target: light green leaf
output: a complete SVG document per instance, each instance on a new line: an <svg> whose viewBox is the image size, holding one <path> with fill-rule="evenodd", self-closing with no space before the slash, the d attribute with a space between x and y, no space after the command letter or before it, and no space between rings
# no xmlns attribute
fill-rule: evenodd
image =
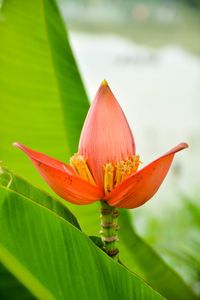
<svg viewBox="0 0 200 300"><path fill-rule="evenodd" d="M73 152L77 151L78 139L82 125L88 106L88 100L68 41L67 34L56 5L53 0L37 0L31 1L17 0L5 0L0 10L0 100L1 104L0 115L1 124L0 129L0 160L5 161L7 166L14 167L17 173L27 175L32 174L32 178L35 182L39 182L38 178L30 165L22 153L16 152L11 143L17 140L48 154L57 157L62 160L66 160ZM15 159L15 163L13 166L13 159Z"/></svg>
<svg viewBox="0 0 200 300"><path fill-rule="evenodd" d="M0 12L0 100L1 104L0 115L1 124L0 129L0 161L20 174L33 183L50 191L23 153L12 147L12 142L18 140L38 151L43 152L51 156L67 162L70 154L76 151L81 127L88 108L88 103L85 91L80 79L79 73L73 57L63 23L53 0L47 0L25 1L5 0ZM98 233L99 210L98 203L85 207L76 207L69 204L70 208L80 217L81 225L92 235Z"/></svg>
<svg viewBox="0 0 200 300"><path fill-rule="evenodd" d="M137 300L148 299L163 299L162 297L137 277L107 256L104 252L97 248L88 237L75 227L46 208L4 187L0 187L0 261L36 298L45 300L74 299L80 299L84 300L93 299L133 299Z"/></svg>
<svg viewBox="0 0 200 300"><path fill-rule="evenodd" d="M16 192L21 195L22 195L39 204L49 209L75 226L80 229L80 225L79 225L77 220L75 217L64 204L64 201L54 198L45 192L44 192L26 181L20 177L15 175L14 173L5 168L0 166L0 185L4 186Z"/></svg>

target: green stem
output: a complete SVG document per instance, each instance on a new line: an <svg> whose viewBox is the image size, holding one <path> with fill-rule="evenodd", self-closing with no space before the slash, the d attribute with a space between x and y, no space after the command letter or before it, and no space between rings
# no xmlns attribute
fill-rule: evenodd
<svg viewBox="0 0 200 300"><path fill-rule="evenodd" d="M116 248L116 243L118 240L118 228L119 230L118 223L118 217L119 213L117 209L114 207L108 205L106 201L101 201L101 216L100 214L101 222L101 231L100 231L102 242L103 240L104 248L107 254L116 260L118 260L118 255L119 251L117 247Z"/></svg>

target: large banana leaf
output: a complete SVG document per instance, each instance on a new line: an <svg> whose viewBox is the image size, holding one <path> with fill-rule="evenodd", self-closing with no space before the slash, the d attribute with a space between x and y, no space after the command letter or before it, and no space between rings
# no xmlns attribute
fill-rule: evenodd
<svg viewBox="0 0 200 300"><path fill-rule="evenodd" d="M177 299L181 295L182 299L196 299L196 297L190 289L178 275L175 271L170 268L138 235L134 232L129 215L126 210L121 210L120 219L120 228L121 226L120 236L121 244L120 242L121 259L123 263L141 276L162 294L169 299ZM80 228L76 219L67 208L64 204L64 201L61 202L35 187L29 184L23 179L3 167L0 170L0 184L16 192L49 209L78 228ZM173 289L168 287L176 287Z"/></svg>
<svg viewBox="0 0 200 300"><path fill-rule="evenodd" d="M92 299L139 299L163 299L161 296L140 279L107 256L104 252L94 245L88 237L75 227L54 212L22 195L0 185L0 263L20 282L38 299L51 300L70 299L74 300L79 299L85 300ZM22 291L24 295L24 290L18 288L18 291ZM5 296L5 283L3 289ZM10 290L9 282L7 286ZM30 299L28 294L26 299Z"/></svg>
<svg viewBox="0 0 200 300"><path fill-rule="evenodd" d="M0 166L0 184L18 193L45 207L52 211L75 226L80 229L80 225L75 217L64 204L64 202L63 201L53 197L46 193L29 183L21 177L17 176L12 172L5 168Z"/></svg>
<svg viewBox="0 0 200 300"><path fill-rule="evenodd" d="M0 100L1 104L0 117L1 122L0 131L0 160L33 182L38 185L43 184L31 165L23 155L10 146L13 141L18 140L38 150L62 160L66 160L76 149L80 131L88 106L87 98L74 60L63 24L56 6L53 0L37 0L33 1L13 0L4 0L1 8L0 21ZM159 280L155 280L156 275L160 277L160 273L155 273L153 283L150 276L146 276L149 265L141 264L138 260L142 258L128 249L122 237L121 240L122 254L130 269L137 270L140 263L140 274L165 295L170 294L173 300L173 291L176 287L176 282L167 281L163 291L163 282L160 288ZM99 229L98 203L84 207L69 206L79 219L81 226L88 234L93 235L97 233ZM148 250L143 254L151 260L151 254ZM22 194L26 196L27 189ZM134 234L132 230L132 237L134 240ZM47 207L53 210L52 206ZM177 276L176 280L181 279Z"/></svg>
<svg viewBox="0 0 200 300"><path fill-rule="evenodd" d="M0 115L1 124L0 129L0 159L6 162L7 165L13 167L13 157L16 157L16 152L12 146L12 142L18 140L40 150L48 153L53 156L57 156L61 159L67 159L77 148L78 139L83 121L88 105L87 97L81 81L80 76L73 57L65 29L56 6L53 0L37 0L31 1L17 0L4 0L0 11L0 100L1 104ZM24 155L17 153L19 159L15 159L15 169L18 173L28 175L32 174L33 178L36 173L32 172L30 164L25 163Z"/></svg>

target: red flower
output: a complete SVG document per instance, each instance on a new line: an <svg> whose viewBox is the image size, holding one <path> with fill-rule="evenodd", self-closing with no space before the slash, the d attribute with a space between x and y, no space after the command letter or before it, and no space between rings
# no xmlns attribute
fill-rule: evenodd
<svg viewBox="0 0 200 300"><path fill-rule="evenodd" d="M127 208L134 208L143 204L151 198L157 191L164 179L169 169L176 152L188 147L187 143L182 143L172 149L137 172L140 161L139 156L135 154L135 145L133 137L125 116L122 110L110 89L106 81L104 79L89 110L83 127L80 139L78 152L70 160L71 166L30 149L23 145L18 143L13 144L23 150L29 157L42 176L52 189L61 197L75 204L88 204L101 199L105 201L111 206Z"/></svg>

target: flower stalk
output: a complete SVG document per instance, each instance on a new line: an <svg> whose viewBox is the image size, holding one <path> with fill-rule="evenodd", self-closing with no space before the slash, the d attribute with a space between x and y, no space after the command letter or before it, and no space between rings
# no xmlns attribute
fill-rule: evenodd
<svg viewBox="0 0 200 300"><path fill-rule="evenodd" d="M108 203L102 200L101 203L101 207L100 212L101 212L100 216L101 222L101 228L100 232L102 241L104 245L104 249L106 253L114 259L118 261L118 255L119 251L115 244L119 241L118 235L118 231L119 229L118 220L119 212L117 208L112 206L108 205Z"/></svg>

